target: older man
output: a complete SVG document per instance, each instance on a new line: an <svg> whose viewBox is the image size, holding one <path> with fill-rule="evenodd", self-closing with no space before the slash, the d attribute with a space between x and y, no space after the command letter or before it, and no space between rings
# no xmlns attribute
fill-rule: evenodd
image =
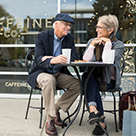
<svg viewBox="0 0 136 136"><path fill-rule="evenodd" d="M76 99L80 92L80 88L79 81L71 75L70 74L66 67L63 67L54 65L54 64L61 63L67 63L67 58L63 55L62 54L62 49L65 48L70 48L71 50L71 61L77 60L78 59L78 55L75 46L74 41L74 37L70 34L68 33L74 23L74 20L68 15L64 13L60 13L56 15L55 20L53 25L53 29L38 34L36 41L35 52L35 59L30 73L28 77L28 81L29 85L33 87L35 90L36 86L42 89L42 93L47 117L46 120L45 132L50 135L55 135L58 133L54 124L61 126L62 126L62 121L60 117L59 110L60 109L61 109L65 112L67 112L70 107ZM67 90L60 98L56 104L55 103L54 97L55 95L56 87L63 88Z"/></svg>

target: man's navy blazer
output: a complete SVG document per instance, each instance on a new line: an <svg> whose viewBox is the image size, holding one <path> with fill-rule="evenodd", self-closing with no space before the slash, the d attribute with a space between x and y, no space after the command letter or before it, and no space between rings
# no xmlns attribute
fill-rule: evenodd
<svg viewBox="0 0 136 136"><path fill-rule="evenodd" d="M47 70L50 69L51 71L52 67L49 65L50 63L51 58L47 59L43 62L42 62L41 58L44 56L53 56L54 39L54 29L53 29L46 31L42 32L39 34L37 36L35 50L35 58L32 66L31 69L30 73L29 73L27 81L30 86L35 89L36 87L36 81L37 77L40 73L44 72L48 73ZM71 61L78 60L78 55L77 51L75 47L74 41L74 37L70 34L68 33L67 37L66 35L62 42L62 48L70 48L71 50ZM71 74L70 73L66 67L61 67L63 68L59 71L67 74Z"/></svg>

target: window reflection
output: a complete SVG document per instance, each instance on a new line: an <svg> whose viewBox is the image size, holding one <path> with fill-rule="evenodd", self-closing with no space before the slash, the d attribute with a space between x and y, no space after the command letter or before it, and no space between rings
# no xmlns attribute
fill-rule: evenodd
<svg viewBox="0 0 136 136"><path fill-rule="evenodd" d="M19 76L21 75L11 75L13 76L7 75L0 75L0 80L1 78L0 82L1 88L0 93L10 93L10 94L12 93L16 94L14 93L20 94L18 93L26 94L28 93L29 95L31 87L28 85L26 81L27 81L27 75L21 76L23 75ZM40 91L36 90L35 89L34 93L39 94L40 94Z"/></svg>
<svg viewBox="0 0 136 136"><path fill-rule="evenodd" d="M1 2L0 7L0 44L34 44L35 42L36 36L39 32L48 30L48 29L52 28L52 25L54 17L57 13L57 3L58 1L51 0L47 0L42 2L40 1L36 1L34 2L31 0L29 2L26 0L19 1L17 0L5 0ZM91 38L96 36L95 27L97 20L98 17L103 15L106 14L114 14L118 17L120 25L119 28L120 35L124 35L123 36L121 40L125 43L127 43L127 41L131 40L135 43L135 13L129 9L133 9L135 12L134 5L128 1L124 0L125 1L119 0L109 0L111 1L103 0L75 0L71 1L67 0L61 0L61 10L59 11L67 13L75 20L75 24L70 33L75 36L75 43L85 43ZM51 8L52 12L49 12Z"/></svg>
<svg viewBox="0 0 136 136"><path fill-rule="evenodd" d="M36 36L39 32L47 30L50 28L52 28L52 25L53 19L57 12L57 0L56 1L52 0L48 0L41 2L42 1L37 1L33 2L33 0L28 0L30 1L24 0L20 1L16 0L5 0L0 3L0 44L34 44L35 42ZM50 9L52 9L51 11L50 13Z"/></svg>
<svg viewBox="0 0 136 136"><path fill-rule="evenodd" d="M97 18L105 14L114 14L118 17L119 23L119 29L117 34L117 38L127 44L132 44L136 43L135 22L135 10L136 12L135 5L135 0L61 0L60 12L63 12L68 14L75 20L75 24L69 32L75 37L75 43L80 44L86 44L90 38L96 37L96 33L95 28L97 22ZM3 0L0 4L0 44L35 44L36 37L41 31L45 31L52 28L52 24L54 20L54 16L58 13L58 0L45 0L41 1L37 0L33 1L34 0ZM26 72L25 62L25 56L27 52L31 48L23 47L16 47L12 48L2 47L0 49L0 71L15 71ZM124 55L126 62L125 73L135 73L136 69L135 65L136 57L135 47L125 47ZM10 79L6 87L11 86L7 92L12 92L12 85L25 85L27 77L26 75L25 78L21 76L20 77L14 76L15 81L13 81L13 76L9 77L10 76L5 76L1 76L1 84L4 85L7 83L7 79ZM79 47L77 50L79 54L79 59L82 59L82 53L84 52L84 48ZM25 91L23 92L20 87L16 92L21 92L26 93ZM25 84L21 83L25 81Z"/></svg>
<svg viewBox="0 0 136 136"><path fill-rule="evenodd" d="M74 28L74 32L73 34L75 38L75 43L79 42L78 38L79 40L80 38L80 43L86 43L88 39L89 39L96 36L95 27L95 26L97 22L97 18L105 14L114 14L118 17L120 26L119 25L119 29L117 37L125 43L131 39L131 40L135 42L135 13L130 13L130 6L135 12L134 7L134 5L127 6L128 2L120 0L114 1L116 0L109 0L111 1L103 0L85 0L81 1L81 0L68 1L61 0L61 12L64 12L70 14L75 20L76 24ZM84 36L82 36L83 33L84 33ZM86 36L85 33L83 32L86 32ZM86 24L83 23L86 22ZM82 33L82 34L78 34L81 33ZM134 0L130 0L132 1ZM82 28L83 26L83 30ZM123 38L122 36L123 34Z"/></svg>
<svg viewBox="0 0 136 136"><path fill-rule="evenodd" d="M135 13L130 12L130 9L134 11L136 10L135 7L136 6L132 4L136 2L127 3L129 2L126 0L101 0L76 0L72 1L66 0L64 3L64 0L61 0L61 12L64 12L70 14L75 20L76 23L73 28L73 31L71 31L71 34L73 34L75 38L75 43L82 44L86 44L89 39L95 37L96 37L96 33L95 26L96 26L98 17L99 17L105 14L114 14L118 17L119 23L119 27L118 31L116 35L117 38L127 44L131 44L136 42L135 23ZM84 48L77 48L78 51L80 59L82 59L82 53L84 52ZM132 53L134 53L132 58L134 57L135 52ZM135 1L133 0L128 0L131 1ZM132 55L133 54L129 55L132 56ZM135 72L135 67L134 70Z"/></svg>
<svg viewBox="0 0 136 136"><path fill-rule="evenodd" d="M26 66L25 63L25 56L28 50L30 50L30 48L24 47L17 47L11 48L4 47L0 48L0 71L16 71L27 72Z"/></svg>
<svg viewBox="0 0 136 136"><path fill-rule="evenodd" d="M11 0L5 0L1 2L0 7L0 44L35 44L36 37L41 31L45 31L52 28L52 24L54 20L54 17L57 13L57 1L51 0L47 0L42 2L40 1L36 1L34 2L31 0L29 2L26 0L21 1L16 0L9 2ZM129 11L133 8L135 12L134 5L133 5L127 1L117 0L118 1L112 0L109 1L105 0L75 0L71 1L67 0L61 0L60 11L69 14L75 21L75 25L71 28L70 33L75 37L75 43L82 44L86 44L89 39L96 36L96 32L95 27L97 22L97 18L105 14L114 14L118 17L119 21L119 29L116 36L120 40L127 44L131 43L135 43L136 38L135 29L135 13ZM10 67L8 66L21 67L22 62L20 62L20 66L13 61L20 59L24 59L26 53L25 48L0 48L0 58L1 60L0 65ZM82 59L82 54L85 48L77 48L79 55L80 59ZM7 52L5 56L3 56L3 52ZM14 68L17 70L19 68ZM49 10L52 9L52 12Z"/></svg>

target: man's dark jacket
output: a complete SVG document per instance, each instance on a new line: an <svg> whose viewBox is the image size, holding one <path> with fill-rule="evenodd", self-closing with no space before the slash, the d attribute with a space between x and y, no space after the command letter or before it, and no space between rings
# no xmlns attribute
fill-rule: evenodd
<svg viewBox="0 0 136 136"><path fill-rule="evenodd" d="M47 31L41 32L41 33L37 35L35 51L35 59L28 77L27 81L30 86L35 89L36 87L36 81L37 77L40 73L44 72L48 73L47 70L47 69L51 69L53 68L49 65L50 63L51 58L47 59L43 62L42 62L41 58L44 56L53 56L54 37L54 29L52 29ZM78 60L78 56L77 51L75 47L74 41L74 37L70 34L69 34L63 39L62 44L62 48L70 48L71 50L71 61ZM68 74L70 74L67 68L65 67L61 67L63 68L59 71Z"/></svg>

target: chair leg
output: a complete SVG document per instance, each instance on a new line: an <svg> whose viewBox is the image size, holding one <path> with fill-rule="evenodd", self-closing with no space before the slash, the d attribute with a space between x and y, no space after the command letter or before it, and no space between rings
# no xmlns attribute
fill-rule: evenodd
<svg viewBox="0 0 136 136"><path fill-rule="evenodd" d="M41 128L42 123L42 119L43 107L43 96L41 94L41 107L39 113L40 111L40 121L39 128Z"/></svg>
<svg viewBox="0 0 136 136"><path fill-rule="evenodd" d="M69 111L67 111L67 115L69 119L69 122L71 122L70 118Z"/></svg>
<svg viewBox="0 0 136 136"><path fill-rule="evenodd" d="M25 118L26 120L27 118L30 105L31 97L33 92L33 88L31 88L30 94L27 107Z"/></svg>
<svg viewBox="0 0 136 136"><path fill-rule="evenodd" d="M117 120L116 111L116 99L114 93L112 91L112 94L114 98L114 116L115 124L116 132L118 132Z"/></svg>
<svg viewBox="0 0 136 136"><path fill-rule="evenodd" d="M118 94L119 92L119 99L121 96L121 94L119 90Z"/></svg>
<svg viewBox="0 0 136 136"><path fill-rule="evenodd" d="M101 127L101 129L105 132L106 136L109 136L108 132L103 128L99 122L95 122Z"/></svg>
<svg viewBox="0 0 136 136"><path fill-rule="evenodd" d="M80 127L83 119L83 118L85 110L85 99L84 97L83 108L83 109L80 121L79 125Z"/></svg>

